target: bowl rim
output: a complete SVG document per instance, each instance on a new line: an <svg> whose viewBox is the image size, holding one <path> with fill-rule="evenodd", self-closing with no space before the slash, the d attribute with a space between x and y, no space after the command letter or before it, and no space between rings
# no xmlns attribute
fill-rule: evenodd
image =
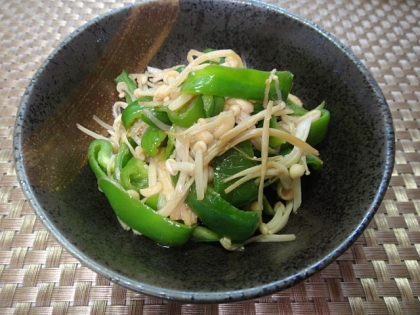
<svg viewBox="0 0 420 315"><path fill-rule="evenodd" d="M313 22L301 16L279 6L257 0L232 0L231 3L236 3L240 5L252 5L261 9L275 12L281 16L285 16L305 25L331 42L355 65L366 79L380 104L383 116L385 129L387 134L385 138L386 154L384 169L380 185L374 199L362 220L358 224L356 229L344 240L326 256L299 272L288 277L254 287L231 291L211 292L192 292L167 289L148 284L142 284L125 277L110 269L99 264L67 240L44 213L26 176L23 158L21 154L22 140L22 126L24 114L27 107L30 96L39 76L43 73L44 69L49 63L61 50L64 46L70 43L72 39L99 21L144 2L129 4L100 15L79 27L64 38L61 42L47 57L35 73L28 85L22 98L17 112L13 134L13 146L16 172L19 184L29 204L46 229L50 232L57 242L61 246L85 266L115 283L134 291L162 299L193 303L217 303L239 301L266 296L288 288L306 279L326 267L353 245L354 241L359 237L372 219L380 205L389 185L394 165L395 153L395 139L392 116L383 92L370 72L357 56L333 35Z"/></svg>

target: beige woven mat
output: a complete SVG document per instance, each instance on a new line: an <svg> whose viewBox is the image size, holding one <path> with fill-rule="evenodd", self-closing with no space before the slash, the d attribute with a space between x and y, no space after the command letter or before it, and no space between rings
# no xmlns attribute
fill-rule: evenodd
<svg viewBox="0 0 420 315"><path fill-rule="evenodd" d="M58 245L38 221L19 188L14 169L12 145L13 124L20 99L30 79L41 63L53 49L67 34L94 17L133 1L55 0L0 0L0 243L0 314L268 314L420 314L420 190L420 130L420 3L416 0L370 0L299 0L271 1L315 22L332 33L353 50L370 70L382 88L391 108L396 130L396 163L390 187L376 216L361 238L344 254L327 268L300 285L265 298L241 303L210 305L190 305L167 302L130 291L115 285L83 266Z"/></svg>

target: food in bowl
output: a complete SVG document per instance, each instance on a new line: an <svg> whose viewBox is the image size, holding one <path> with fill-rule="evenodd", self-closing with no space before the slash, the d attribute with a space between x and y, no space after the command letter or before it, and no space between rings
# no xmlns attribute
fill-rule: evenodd
<svg viewBox="0 0 420 315"><path fill-rule="evenodd" d="M255 242L278 242L295 240L295 234L279 234L292 213L296 213L302 202L301 177L321 168L323 163L315 146L323 140L327 132L330 116L323 103L311 110L305 109L299 98L292 94L293 74L288 71L263 71L247 68L239 55L232 50L217 50L209 49L202 51L190 50L187 56L188 64L162 69L150 67L143 73L129 73L124 69L115 80L120 99L112 107L114 120L111 126L95 116L95 120L108 131L108 136L96 133L78 124L78 128L96 139L89 145L88 160L102 190L123 226L166 246L181 246L190 240L220 243L226 250L241 250L247 244Z"/></svg>

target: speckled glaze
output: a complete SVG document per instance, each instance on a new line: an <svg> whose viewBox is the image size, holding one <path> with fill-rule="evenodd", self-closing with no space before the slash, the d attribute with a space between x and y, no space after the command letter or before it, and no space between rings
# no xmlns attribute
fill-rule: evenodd
<svg viewBox="0 0 420 315"><path fill-rule="evenodd" d="M244 300L268 295L295 285L324 268L346 250L358 238L377 210L389 184L394 160L394 136L391 115L379 86L357 58L332 36L310 22L274 6L252 1L180 1L179 5L166 2L153 2L119 9L92 21L68 37L50 56L35 75L24 96L17 115L14 143L17 174L24 192L39 218L60 244L85 265L107 278L130 289L161 298L186 302L212 303ZM183 248L164 248L145 238L123 231L104 197L98 190L95 179L86 162L86 150L90 139L76 130L76 122L100 131L90 120L93 114L109 120L110 106L116 98L112 80L122 68L141 71L146 64L162 67L183 63L189 49L203 49L208 47L234 49L244 58L248 66L265 70L274 68L291 70L295 76L294 94L299 95L310 108L325 100L332 117L329 136L318 148L325 163L325 168L304 180L303 204L297 215L292 216L284 233L296 233L297 240L289 243L257 244L249 246L242 252L228 252L216 244L189 244ZM153 28L141 28L144 22L152 23Z"/></svg>

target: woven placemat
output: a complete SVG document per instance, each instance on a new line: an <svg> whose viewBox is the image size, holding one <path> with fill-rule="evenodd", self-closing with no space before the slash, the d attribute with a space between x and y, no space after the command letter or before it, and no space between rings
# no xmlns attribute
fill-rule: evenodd
<svg viewBox="0 0 420 315"><path fill-rule="evenodd" d="M300 285L265 298L239 303L203 305L180 304L149 297L126 289L112 283L82 265L57 244L37 219L20 189L14 168L12 141L14 120L21 97L33 74L51 51L71 32L92 18L133 1L55 0L0 0L0 248L0 314L278 314L420 314L420 190L420 130L420 5L419 1L387 0L296 0L270 1L313 21L332 33L352 50L370 70L384 92L392 112L396 133L396 162L390 185L383 202L369 227L353 246L332 264Z"/></svg>

